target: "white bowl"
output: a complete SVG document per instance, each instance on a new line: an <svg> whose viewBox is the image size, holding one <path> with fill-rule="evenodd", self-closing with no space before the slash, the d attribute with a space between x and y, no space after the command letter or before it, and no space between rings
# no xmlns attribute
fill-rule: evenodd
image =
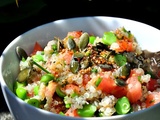
<svg viewBox="0 0 160 120"><path fill-rule="evenodd" d="M81 30L86 31L90 33L94 33L96 35L101 36L104 31L108 31L116 29L116 28L124 26L126 29L131 31L137 39L142 49L147 49L151 51L160 51L159 43L160 44L159 38L160 30L157 29L149 25L140 22L122 18L111 17L99 16L94 16L92 17L80 17L54 21L37 27L30 30L21 35L20 35L11 42L2 53L0 61L0 76L1 86L5 100L11 113L16 120L63 120L119 120L156 120L160 119L159 110L160 112L160 103L153 106L144 110L125 115L121 115L109 117L85 118L75 118L63 116L56 114L51 113L44 110L38 109L34 107L29 105L17 97L15 95L12 91L13 89L13 83L18 73L18 69L19 61L15 52L16 46L21 46L28 54L30 54L35 42L38 41L44 47L48 41L53 39L54 36L58 36L62 38L66 36L67 32L75 30Z"/></svg>

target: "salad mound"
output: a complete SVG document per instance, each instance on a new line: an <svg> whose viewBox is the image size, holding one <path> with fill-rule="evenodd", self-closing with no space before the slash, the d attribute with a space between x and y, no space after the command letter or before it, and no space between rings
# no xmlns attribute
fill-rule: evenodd
<svg viewBox="0 0 160 120"><path fill-rule="evenodd" d="M160 102L160 83L158 73L154 72L151 65L153 56L153 52L151 58L146 57L146 51L142 50L131 31L125 29L125 27L121 27L111 31L105 31L101 37L84 31L69 31L65 38L61 39L57 36L50 40L44 48L36 41L33 51L30 55L26 55L25 51L22 52L19 65L20 71L16 79L14 86L14 91L15 95L27 103L36 107L42 109L58 114L75 117L101 117L127 114L148 108Z"/></svg>

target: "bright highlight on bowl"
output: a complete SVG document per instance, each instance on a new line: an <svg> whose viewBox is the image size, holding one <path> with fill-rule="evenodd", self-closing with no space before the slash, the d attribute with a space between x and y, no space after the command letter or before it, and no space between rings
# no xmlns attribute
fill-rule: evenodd
<svg viewBox="0 0 160 120"><path fill-rule="evenodd" d="M155 114L155 119L159 118L157 112L160 107L160 83L159 58L160 54L157 50L155 51L146 41L152 37L147 34L151 31L144 31L145 27L154 32L153 37L154 44L157 40L157 35L160 31L157 29L142 23L130 20L120 18L108 17L84 17L78 18L67 19L60 22L52 22L33 29L23 34L14 41L10 43L10 48L5 50L5 54L1 56L1 79L2 89L8 106L11 112L16 119L22 119L22 115L17 113L17 111L22 111L27 120L27 113L36 113L37 115L31 115L32 119L45 119L45 117L49 119L63 119L67 120L72 119L84 119L89 120L93 119L98 120L102 119L105 120L110 119L115 120L122 119L138 119L142 117L149 120L151 118L150 114ZM12 77L4 77L3 71L7 68L10 69ZM14 65L7 67L5 67L13 61L15 61ZM19 110L15 109L15 105L19 106ZM155 43L155 49L158 49L158 45ZM45 114L46 111L50 112L46 117ZM64 31L63 26L68 26ZM88 24L93 26L86 27ZM12 57L12 61L8 58ZM134 26L139 26L138 28Z"/></svg>

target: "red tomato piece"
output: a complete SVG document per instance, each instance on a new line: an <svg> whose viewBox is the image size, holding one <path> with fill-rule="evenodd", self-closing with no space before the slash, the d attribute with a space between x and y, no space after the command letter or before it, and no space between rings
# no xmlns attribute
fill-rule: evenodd
<svg viewBox="0 0 160 120"><path fill-rule="evenodd" d="M75 117L79 117L79 116L76 109L72 110L70 107L70 110L69 108L65 114L67 116Z"/></svg>
<svg viewBox="0 0 160 120"><path fill-rule="evenodd" d="M109 77L103 77L102 80L98 86L98 89L103 90L101 91L107 94L109 94L115 89L116 85L113 79Z"/></svg>
<svg viewBox="0 0 160 120"><path fill-rule="evenodd" d="M145 102L146 104L146 106L147 108L152 106L160 102L160 92L152 92L149 94L148 95Z"/></svg>
<svg viewBox="0 0 160 120"><path fill-rule="evenodd" d="M126 82L128 84L127 87L127 95L126 95L131 103L135 103L138 102L138 99L139 101L142 95L142 87L141 89L142 86L140 82L138 81L138 77L137 76L133 76L133 77L128 78Z"/></svg>
<svg viewBox="0 0 160 120"><path fill-rule="evenodd" d="M147 84L147 88L149 91L153 91L157 89L158 85L158 83L156 79L152 79L152 77L149 82Z"/></svg>
<svg viewBox="0 0 160 120"><path fill-rule="evenodd" d="M126 96L127 92L127 90L126 86L116 86L112 92L111 90L111 94L115 96L116 98L120 98L124 96Z"/></svg>
<svg viewBox="0 0 160 120"><path fill-rule="evenodd" d="M133 46L133 42L126 39L122 40L117 41L118 45L119 45L119 49L115 50L118 52L129 51L133 51L134 50Z"/></svg>
<svg viewBox="0 0 160 120"><path fill-rule="evenodd" d="M68 32L67 36L69 37L70 36L74 38L79 38L82 34L84 32L80 31L71 31L73 32Z"/></svg>
<svg viewBox="0 0 160 120"><path fill-rule="evenodd" d="M102 73L101 76L102 80L98 86L98 89L102 90L103 93L104 91L104 93L113 95L118 98L123 97L121 96L126 96L127 90L128 89L124 86L117 86L114 79L111 78L110 75L106 75Z"/></svg>
<svg viewBox="0 0 160 120"><path fill-rule="evenodd" d="M31 56L36 54L37 51L43 51L43 49L41 45L37 42L36 41L33 49L33 50L31 54Z"/></svg>

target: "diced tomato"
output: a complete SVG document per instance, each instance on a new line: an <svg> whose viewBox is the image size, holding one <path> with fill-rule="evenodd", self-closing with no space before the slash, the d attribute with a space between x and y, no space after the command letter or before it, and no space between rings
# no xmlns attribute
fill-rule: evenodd
<svg viewBox="0 0 160 120"><path fill-rule="evenodd" d="M71 31L73 32L68 32L67 36L69 37L70 36L74 38L78 38L82 35L82 31Z"/></svg>
<svg viewBox="0 0 160 120"><path fill-rule="evenodd" d="M84 74L83 77L83 85L86 85L91 79L90 74Z"/></svg>
<svg viewBox="0 0 160 120"><path fill-rule="evenodd" d="M111 90L111 94L115 96L116 98L120 98L124 96L126 96L127 92L127 90L126 86L116 86L112 92Z"/></svg>
<svg viewBox="0 0 160 120"><path fill-rule="evenodd" d="M122 86L117 86L114 80L114 78L113 80L110 76L106 75L107 76L103 75L101 76L102 78L102 80L98 86L98 89L103 90L101 91L107 94L111 94L118 98L119 98L126 95L127 90L126 87Z"/></svg>
<svg viewBox="0 0 160 120"><path fill-rule="evenodd" d="M111 77L106 77L104 76L101 81L99 85L98 84L98 89L103 90L101 91L107 93L105 94L110 94L112 90L113 91L115 89L116 85L114 81Z"/></svg>
<svg viewBox="0 0 160 120"><path fill-rule="evenodd" d="M139 99L140 101L140 99L142 95L142 87L141 89L142 86L140 82L139 81L137 76L133 76L133 77L128 78L126 82L127 84L127 95L126 95L131 103L136 103Z"/></svg>
<svg viewBox="0 0 160 120"><path fill-rule="evenodd" d="M148 95L145 102L146 104L146 106L147 108L152 106L160 102L160 92L152 92L149 94Z"/></svg>
<svg viewBox="0 0 160 120"><path fill-rule="evenodd" d="M158 85L158 83L156 79L151 78L149 82L147 84L147 88L149 91L153 91L157 89Z"/></svg>
<svg viewBox="0 0 160 120"><path fill-rule="evenodd" d="M43 51L43 49L41 45L37 42L36 41L33 49L33 50L31 54L31 56L36 54L37 51Z"/></svg>
<svg viewBox="0 0 160 120"><path fill-rule="evenodd" d="M125 39L123 40L121 40L117 41L118 45L119 45L119 49L115 51L117 51L117 52L130 51L130 52L134 50L133 47L133 42L131 41L129 41Z"/></svg>
<svg viewBox="0 0 160 120"><path fill-rule="evenodd" d="M76 109L72 110L70 107L70 110L69 108L65 114L67 116L75 117L79 117L79 116Z"/></svg>

